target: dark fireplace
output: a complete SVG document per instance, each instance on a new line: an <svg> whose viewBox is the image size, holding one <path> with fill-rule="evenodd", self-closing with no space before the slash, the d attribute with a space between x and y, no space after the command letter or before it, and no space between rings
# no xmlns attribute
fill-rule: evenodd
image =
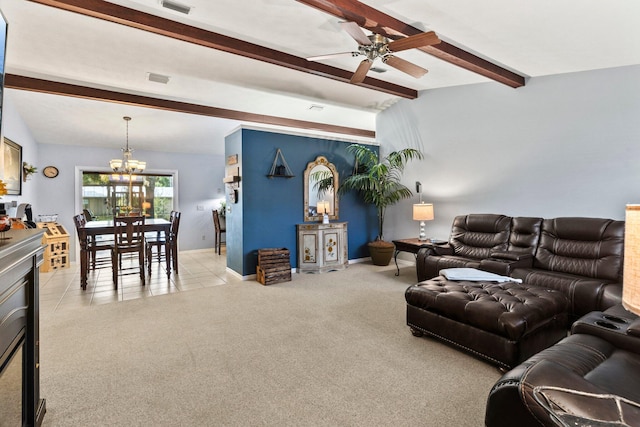
<svg viewBox="0 0 640 427"><path fill-rule="evenodd" d="M39 319L39 267L43 261L42 230L23 229L25 230L9 230L6 234L11 238L0 242L0 326L0 426L21 426L36 427L41 425L46 409L46 401L40 398Z"/></svg>
<svg viewBox="0 0 640 427"><path fill-rule="evenodd" d="M23 359L22 346L20 346L9 360L7 360L4 368L0 374L0 412L2 418L0 422L1 426L13 427L22 425L22 365Z"/></svg>

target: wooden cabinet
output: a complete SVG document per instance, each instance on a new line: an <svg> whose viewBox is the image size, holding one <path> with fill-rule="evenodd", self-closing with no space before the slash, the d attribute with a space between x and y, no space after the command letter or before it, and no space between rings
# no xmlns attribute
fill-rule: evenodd
<svg viewBox="0 0 640 427"><path fill-rule="evenodd" d="M348 249L347 226L347 222L334 222L329 224L315 223L311 223L297 224L297 239L298 261L297 271L300 273L304 272L321 273L336 270L342 270L346 268L348 264Z"/></svg>

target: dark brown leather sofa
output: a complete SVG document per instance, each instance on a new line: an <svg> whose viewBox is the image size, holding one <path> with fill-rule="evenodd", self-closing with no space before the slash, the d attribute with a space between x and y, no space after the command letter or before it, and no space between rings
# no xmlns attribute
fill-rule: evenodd
<svg viewBox="0 0 640 427"><path fill-rule="evenodd" d="M420 250L416 259L419 282L406 290L407 324L415 336L429 335L499 366L504 369L510 369L564 338L573 321L594 310L602 311L621 302L621 288L625 222L599 218L562 218L548 219L487 214L472 214L455 217L448 244ZM471 267L516 279L508 282L451 280L439 275L442 268Z"/></svg>
<svg viewBox="0 0 640 427"><path fill-rule="evenodd" d="M615 306L603 312L591 312L572 325L572 334L558 343L538 353L505 374L493 387L488 398L485 416L486 427L533 427L566 425L585 426L624 425L640 427L640 319L620 306ZM623 418L625 424L619 423Z"/></svg>
<svg viewBox="0 0 640 427"><path fill-rule="evenodd" d="M604 310L621 302L624 235L624 222L608 219L573 217L547 219L528 217L511 217L495 214L469 214L454 218L448 245L420 250L416 260L418 280L423 281L438 276L441 269L456 267L472 267L519 279L528 285L538 286L562 292L569 300L569 320L572 321L591 311Z"/></svg>

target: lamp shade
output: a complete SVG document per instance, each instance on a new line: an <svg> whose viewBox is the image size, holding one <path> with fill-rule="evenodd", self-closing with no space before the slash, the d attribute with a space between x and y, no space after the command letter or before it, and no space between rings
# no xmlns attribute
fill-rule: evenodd
<svg viewBox="0 0 640 427"><path fill-rule="evenodd" d="M434 219L434 213L433 204L422 203L418 204L413 204L413 220L423 221L432 220Z"/></svg>
<svg viewBox="0 0 640 427"><path fill-rule="evenodd" d="M330 209L330 205L328 201L318 201L317 204L317 212L320 214L329 214Z"/></svg>
<svg viewBox="0 0 640 427"><path fill-rule="evenodd" d="M625 232L624 243L623 289L622 303L624 308L636 314L640 315L640 204L631 204L626 206Z"/></svg>

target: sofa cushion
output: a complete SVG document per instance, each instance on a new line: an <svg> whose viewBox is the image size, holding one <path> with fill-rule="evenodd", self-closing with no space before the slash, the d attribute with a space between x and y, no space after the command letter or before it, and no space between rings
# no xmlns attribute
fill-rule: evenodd
<svg viewBox="0 0 640 427"><path fill-rule="evenodd" d="M510 274L511 277L517 278L528 284L543 287L560 291L569 297L571 302L571 306L568 311L573 317L578 317L595 310L603 310L621 302L619 296L621 292L617 283L611 283L605 280L592 279L572 274L549 271L533 268L516 268Z"/></svg>
<svg viewBox="0 0 640 427"><path fill-rule="evenodd" d="M511 218L503 215L491 214L468 214L470 215L458 216L454 219L452 227L450 239L450 244L453 248L456 256L474 259L481 259L490 257L491 252L497 250L507 250L511 224Z"/></svg>
<svg viewBox="0 0 640 427"><path fill-rule="evenodd" d="M513 217L511 223L511 230L508 245L508 252L523 253L535 255L540 237L543 219L534 217Z"/></svg>
<svg viewBox="0 0 640 427"><path fill-rule="evenodd" d="M566 312L567 300L563 294L544 288L511 282L497 283L493 282L450 281L441 276L422 282L408 288L405 294L407 304L442 315L450 319L514 340L518 340L555 317Z"/></svg>
<svg viewBox="0 0 640 427"><path fill-rule="evenodd" d="M532 265L536 268L551 271L572 274L589 278L617 281L621 279L624 238L624 222L609 219L589 218L567 218L545 219L543 222L540 243Z"/></svg>
<svg viewBox="0 0 640 427"><path fill-rule="evenodd" d="M480 260L471 259L459 256L451 255L444 255L442 256L428 256L424 262L424 266L428 273L429 278L437 276L442 269L455 268L478 268L480 264Z"/></svg>

